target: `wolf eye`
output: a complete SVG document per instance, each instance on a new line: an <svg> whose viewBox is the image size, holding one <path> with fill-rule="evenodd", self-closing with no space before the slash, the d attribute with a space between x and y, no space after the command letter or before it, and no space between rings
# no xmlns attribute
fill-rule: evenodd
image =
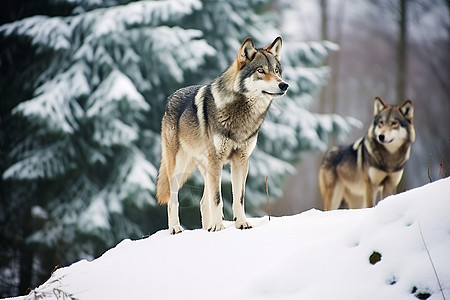
<svg viewBox="0 0 450 300"><path fill-rule="evenodd" d="M279 74L279 69L277 68L275 68L275 73L278 74Z"/></svg>
<svg viewBox="0 0 450 300"><path fill-rule="evenodd" d="M258 68L257 71L258 73L262 74L266 73L265 72L263 68Z"/></svg>
<svg viewBox="0 0 450 300"><path fill-rule="evenodd" d="M400 123L396 120L395 120L391 122L391 126L396 126Z"/></svg>

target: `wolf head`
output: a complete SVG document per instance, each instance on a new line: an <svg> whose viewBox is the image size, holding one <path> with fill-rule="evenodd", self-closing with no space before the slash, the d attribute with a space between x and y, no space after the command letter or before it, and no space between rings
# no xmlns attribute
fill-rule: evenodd
<svg viewBox="0 0 450 300"><path fill-rule="evenodd" d="M401 106L392 106L384 103L382 99L376 96L374 103L374 119L369 134L374 140L385 147L390 152L396 152L400 147L406 143L411 143L415 141L415 132L413 124L414 107L411 100L406 100Z"/></svg>
<svg viewBox="0 0 450 300"><path fill-rule="evenodd" d="M256 49L251 38L247 38L243 43L238 51L237 58L235 62L237 71L234 83L234 91L240 93L245 94L251 97L261 97L273 99L275 97L284 95L288 88L288 84L281 79L282 71L280 62L281 56L282 41L281 37L277 37L271 44L261 49Z"/></svg>

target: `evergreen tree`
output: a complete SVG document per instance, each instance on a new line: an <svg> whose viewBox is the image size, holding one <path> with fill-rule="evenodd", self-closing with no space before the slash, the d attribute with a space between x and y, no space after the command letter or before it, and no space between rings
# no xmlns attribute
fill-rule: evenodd
<svg viewBox="0 0 450 300"><path fill-rule="evenodd" d="M0 165L2 176L0 225L7 229L1 239L10 242L21 249L0 272L18 268L24 273L38 263L53 265L56 261L66 264L81 258L94 257L124 238L139 238L166 226L166 209L157 206L154 197L155 179L160 157L160 124L166 97L182 86L209 82L233 61L242 41L248 36L254 37L256 45L265 46L278 34L273 21L274 14L260 14L268 1L211 1L187 0L134 2L121 6L113 6L129 1L99 1L79 0L71 15L66 17L33 16L0 27L0 39L5 46L0 53L2 77L0 84L2 96L6 100L2 107L2 158ZM274 103L260 133L257 146L251 158L246 201L248 214L258 215L265 200L265 175L270 177L270 191L274 197L281 195L284 177L294 170L290 164L300 159L300 152L325 148L328 134L347 132L355 122L336 116L311 114L306 109L312 96L325 82L328 70L322 66L323 60L336 46L328 42L306 43L289 43L285 42L282 56L285 77L290 86L288 94ZM200 227L198 203L203 190L201 177L197 173L180 194L182 222L188 227ZM229 173L224 171L224 196L226 215L230 213L231 193ZM53 0L58 4L67 0ZM38 276L32 273L29 280ZM54 257L46 262L48 255Z"/></svg>
<svg viewBox="0 0 450 300"><path fill-rule="evenodd" d="M8 46L2 52L2 62L13 56L9 71L14 77L14 57L17 45L21 43L32 45L31 58L18 78L28 77L27 86L31 92L31 97L14 108L4 123L13 128L16 135L11 137L1 180L10 187L2 189L3 207L14 215L2 215L2 224L9 224L18 214L11 207L17 205L16 197L18 189L24 191L21 195L23 228L21 245L25 251L32 248L49 255L49 251L64 264L86 257L97 256L123 238L138 238L165 226L165 212L157 206L154 197L154 185L159 157L159 125L167 90L178 87L190 71L203 64L205 56L215 51L200 38L202 32L177 26L183 16L202 6L199 1L150 1L96 10L65 18L36 16L1 26L0 31L3 39ZM14 97L14 91L9 90L5 82L1 86L7 97ZM32 268L32 257L26 266L20 267L24 271ZM140 211L147 212L147 221L140 215Z"/></svg>

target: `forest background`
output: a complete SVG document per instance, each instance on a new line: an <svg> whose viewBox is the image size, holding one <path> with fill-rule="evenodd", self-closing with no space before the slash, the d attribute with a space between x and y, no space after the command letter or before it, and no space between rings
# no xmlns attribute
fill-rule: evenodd
<svg viewBox="0 0 450 300"><path fill-rule="evenodd" d="M0 43L0 124L0 197L0 296L23 294L46 278L56 265L66 265L79 259L96 257L125 238L139 238L166 227L166 211L154 202L154 185L159 159L159 130L166 97L179 87L208 82L223 71L234 58L241 42L251 35L258 47L268 44L278 35L283 35L283 52L284 76L291 86L288 95L274 103L260 135L257 149L252 157L247 190L247 212L253 216L266 215L265 176L269 176L272 214L282 215L298 213L312 207L322 208L317 186L317 170L322 154L330 144L348 143L365 134L372 116L373 98L380 95L387 103L398 104L409 98L414 101L417 138L400 190L405 190L448 175L450 154L449 48L450 42L449 1L384 0L380 1L311 0L292 3L288 1L183 1L73 0L22 1L9 0L1 2ZM198 205L202 190L201 178L196 174L181 193L181 219L186 228L198 228L200 220ZM223 186L226 218L230 218L230 177L225 170Z"/></svg>

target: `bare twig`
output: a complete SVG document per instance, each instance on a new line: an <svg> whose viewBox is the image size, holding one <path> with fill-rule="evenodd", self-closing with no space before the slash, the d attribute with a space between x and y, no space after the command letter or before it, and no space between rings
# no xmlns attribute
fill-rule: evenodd
<svg viewBox="0 0 450 300"><path fill-rule="evenodd" d="M70 294L58 288L54 288L53 291L53 293L58 300L60 299L67 300L65 299L75 300L79 300L72 294Z"/></svg>
<svg viewBox="0 0 450 300"><path fill-rule="evenodd" d="M428 177L431 184L432 180L430 175L431 163L432 159L432 155L430 152L428 163L428 171L427 169Z"/></svg>
<svg viewBox="0 0 450 300"><path fill-rule="evenodd" d="M267 202L267 210L269 218L269 222L271 217L270 208L269 194L268 191L268 176L266 176L266 186Z"/></svg>
<svg viewBox="0 0 450 300"><path fill-rule="evenodd" d="M442 157L440 165L440 169L439 174L440 178L444 178L449 176L448 171L450 167L450 165L447 164L445 159L445 155L442 155Z"/></svg>
<svg viewBox="0 0 450 300"><path fill-rule="evenodd" d="M446 300L445 294L444 294L440 280L438 275L430 253L426 243L424 237L421 226L420 219L419 221L419 228L422 240L423 243L428 256L432 266L437 282L439 286L440 291L444 300Z"/></svg>

